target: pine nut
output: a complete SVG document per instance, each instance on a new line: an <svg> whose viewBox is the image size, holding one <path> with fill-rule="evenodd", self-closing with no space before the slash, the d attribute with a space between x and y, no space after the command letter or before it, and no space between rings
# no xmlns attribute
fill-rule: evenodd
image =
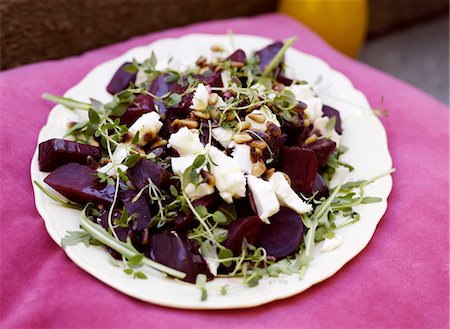
<svg viewBox="0 0 450 329"><path fill-rule="evenodd" d="M208 101L208 105L211 105L212 106L216 104L218 100L218 94L216 93L211 93L209 96Z"/></svg>
<svg viewBox="0 0 450 329"><path fill-rule="evenodd" d="M198 111L193 111L193 115L198 118L206 120L210 119L210 114L206 112Z"/></svg>
<svg viewBox="0 0 450 329"><path fill-rule="evenodd" d="M197 66L202 67L206 65L207 63L207 58L205 56L201 56L197 59L196 64Z"/></svg>
<svg viewBox="0 0 450 329"><path fill-rule="evenodd" d="M178 130L179 129L182 127L186 127L190 129L197 128L198 126L198 122L193 120L185 119L176 119L172 122L171 126L176 129Z"/></svg>
<svg viewBox="0 0 450 329"><path fill-rule="evenodd" d="M261 149L252 147L250 150L250 158L252 162L253 163L257 163L263 157L263 153Z"/></svg>
<svg viewBox="0 0 450 329"><path fill-rule="evenodd" d="M253 140L253 139L249 134L245 133L237 133L239 134L235 134L232 138L236 143L241 144L247 143Z"/></svg>
<svg viewBox="0 0 450 329"><path fill-rule="evenodd" d="M161 139L157 141L151 145L150 149L154 149L159 147L163 147L163 146L167 145L168 141L164 139Z"/></svg>
<svg viewBox="0 0 450 329"><path fill-rule="evenodd" d="M213 45L210 47L211 51L216 52L223 52L224 50L224 48L220 45L216 45L218 44L214 45Z"/></svg>
<svg viewBox="0 0 450 329"><path fill-rule="evenodd" d="M257 148L261 150L264 150L267 146L268 145L264 142L260 140L256 140L252 141L249 145L252 147Z"/></svg>
<svg viewBox="0 0 450 329"><path fill-rule="evenodd" d="M309 144L316 142L318 139L317 135L314 134L310 136L305 140L304 144L308 145Z"/></svg>
<svg viewBox="0 0 450 329"><path fill-rule="evenodd" d="M303 122L304 127L308 127L310 124L310 122L306 117Z"/></svg>
<svg viewBox="0 0 450 329"><path fill-rule="evenodd" d="M249 128L250 128L250 123L245 121L241 121L237 123L236 128L239 131L245 130Z"/></svg>
<svg viewBox="0 0 450 329"><path fill-rule="evenodd" d="M259 114L251 113L246 116L258 123L264 123L266 121L266 117L262 114Z"/></svg>
<svg viewBox="0 0 450 329"><path fill-rule="evenodd" d="M239 68L244 66L245 64L241 62L233 61L231 61L230 66L233 68Z"/></svg>
<svg viewBox="0 0 450 329"><path fill-rule="evenodd" d="M257 177L258 177L262 176L265 171L266 171L266 167L264 162L263 160L259 160L257 163L253 164L251 174Z"/></svg>
<svg viewBox="0 0 450 329"><path fill-rule="evenodd" d="M281 134L281 129L277 125L272 122L268 121L266 124L268 132L269 132L271 136L276 137L280 136Z"/></svg>

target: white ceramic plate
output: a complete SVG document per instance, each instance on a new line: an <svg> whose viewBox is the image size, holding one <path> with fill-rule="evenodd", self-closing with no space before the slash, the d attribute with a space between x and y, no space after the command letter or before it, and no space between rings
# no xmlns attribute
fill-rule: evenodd
<svg viewBox="0 0 450 329"><path fill-rule="evenodd" d="M152 269L144 269L148 275L148 280L132 279L113 263L111 258L104 248L92 246L88 248L82 244L66 248L66 253L76 264L95 277L123 293L148 302L172 307L194 309L223 309L252 307L297 294L333 275L347 262L354 257L367 245L387 207L387 199L392 187L392 178L388 176L367 187L367 195L380 197L384 200L379 203L363 205L357 208L361 215L361 221L337 231L344 241L338 249L325 253L320 253L320 242L313 250L314 258L301 281L296 275L265 279L256 288L249 288L240 283L240 279L217 279L207 284L209 297L206 301L200 301L200 292L194 285L164 277ZM372 114L367 100L363 94L354 88L348 78L331 68L322 60L290 48L286 55L286 62L289 66L288 75L311 82L320 81L316 86L316 90L325 103L338 109L342 115L344 132L342 144L349 147L349 151L342 158L356 168L347 179L360 179L373 177L391 168L392 164L388 148L385 130L377 118ZM172 67L191 65L200 55L211 54L210 48L211 44L220 44L228 48L229 40L227 36L193 34L178 38L162 39L147 46L135 48L117 58L104 63L95 68L78 84L66 92L65 96L86 102L91 97L107 102L111 97L104 88L120 65L135 58L142 62L153 50L157 56L159 68L163 68L172 56ZM79 230L79 211L63 208L45 195L34 185L36 207L44 220L48 233L58 245L68 230ZM39 142L64 135L67 122L77 120L86 116L85 112L68 110L59 105L54 107L50 113L47 124L40 131ZM248 52L260 49L273 41L259 36L234 35L235 48L241 48ZM31 179L42 182L46 175L38 170L37 148L31 164ZM220 287L228 285L228 293L224 296L220 294Z"/></svg>

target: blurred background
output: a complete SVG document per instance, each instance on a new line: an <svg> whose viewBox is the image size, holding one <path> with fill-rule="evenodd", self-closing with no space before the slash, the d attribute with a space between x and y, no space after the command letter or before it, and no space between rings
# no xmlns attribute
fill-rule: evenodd
<svg viewBox="0 0 450 329"><path fill-rule="evenodd" d="M389 73L422 89L444 103L449 105L449 0L244 0L63 0L0 0L0 69L5 70L29 63L81 54L85 51L121 41L139 35L196 22L242 16L250 16L277 11L288 15L300 21L318 33L332 46L343 53Z"/></svg>

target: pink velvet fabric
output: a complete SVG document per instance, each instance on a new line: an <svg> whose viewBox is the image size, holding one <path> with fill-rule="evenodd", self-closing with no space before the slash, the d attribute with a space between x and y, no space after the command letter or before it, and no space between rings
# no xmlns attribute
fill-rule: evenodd
<svg viewBox="0 0 450 329"><path fill-rule="evenodd" d="M316 35L296 21L277 13L262 16L204 23L152 34L62 60L39 63L0 73L1 138L1 258L0 263L1 285L1 328L209 328L448 328L449 303L448 242L448 108L420 90L336 52ZM52 104L39 98L44 91L60 95L77 83L95 66L119 55L131 48L165 37L174 37L196 32L224 34L229 27L236 33L259 35L275 39L282 39L295 35L299 38L294 47L323 59L350 78L358 89L362 90L375 107L384 96L384 108L389 109L389 117L382 120L387 131L390 149L397 172L393 174L394 184L387 211L368 246L333 277L294 297L252 309L221 311L195 311L171 309L141 302L118 292L94 278L73 264L47 234L42 220L35 209L29 169L39 130L45 123Z"/></svg>

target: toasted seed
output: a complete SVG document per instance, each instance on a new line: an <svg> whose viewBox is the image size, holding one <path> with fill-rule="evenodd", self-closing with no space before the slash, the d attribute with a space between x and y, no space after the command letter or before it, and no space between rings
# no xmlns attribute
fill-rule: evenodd
<svg viewBox="0 0 450 329"><path fill-rule="evenodd" d="M254 164L253 163L251 174L257 177L258 177L262 176L265 171L266 171L266 167L264 162L263 160L259 160L259 161Z"/></svg>
<svg viewBox="0 0 450 329"><path fill-rule="evenodd" d="M194 111L192 112L195 117L206 120L210 119L210 113L206 112L198 111Z"/></svg>
<svg viewBox="0 0 450 329"><path fill-rule="evenodd" d="M274 173L275 172L275 168L270 168L266 170L262 176L265 180L269 180Z"/></svg>
<svg viewBox="0 0 450 329"><path fill-rule="evenodd" d="M198 122L193 120L187 119L176 119L172 122L171 126L176 129L178 130L179 129L182 127L186 127L190 129L197 128L198 126Z"/></svg>
<svg viewBox="0 0 450 329"><path fill-rule="evenodd" d="M213 45L210 47L211 51L216 52L223 52L224 50L224 48L220 45L214 44L216 45Z"/></svg>
<svg viewBox="0 0 450 329"><path fill-rule="evenodd" d="M216 181L215 176L211 173L206 171L202 171L202 177L204 178L206 183L211 186L214 186Z"/></svg>
<svg viewBox="0 0 450 329"><path fill-rule="evenodd" d="M226 121L233 121L235 118L235 114L233 112L229 112L226 117Z"/></svg>
<svg viewBox="0 0 450 329"><path fill-rule="evenodd" d="M206 65L207 63L207 58L205 56L201 56L197 59L196 64L197 66L202 67Z"/></svg>
<svg viewBox="0 0 450 329"><path fill-rule="evenodd" d="M277 82L276 81L273 85L273 89L277 91L281 91L285 89L285 85L281 83Z"/></svg>
<svg viewBox="0 0 450 329"><path fill-rule="evenodd" d="M261 139L267 142L268 141L269 141L271 137L267 133L260 131L253 131L254 135L255 135L253 139L256 140L261 140Z"/></svg>
<svg viewBox="0 0 450 329"><path fill-rule="evenodd" d="M235 134L232 138L236 143L241 144L247 143L253 140L253 139L249 134L245 133L237 133L239 134Z"/></svg>
<svg viewBox="0 0 450 329"><path fill-rule="evenodd" d="M307 145L308 144L310 144L316 142L318 138L316 134L313 134L307 138L304 143Z"/></svg>
<svg viewBox="0 0 450 329"><path fill-rule="evenodd" d="M69 121L66 126L69 130L71 128L78 122L73 121Z"/></svg>
<svg viewBox="0 0 450 329"><path fill-rule="evenodd" d="M168 141L164 139L159 139L159 140L155 142L151 145L150 149L154 149L159 147L163 147L163 146L167 145Z"/></svg>
<svg viewBox="0 0 450 329"><path fill-rule="evenodd" d="M304 127L308 127L310 125L310 121L309 120L305 118L303 122Z"/></svg>
<svg viewBox="0 0 450 329"><path fill-rule="evenodd" d="M276 137L277 137L281 135L281 131L280 127L279 127L275 124L274 123L269 121L269 122L266 123L267 129L271 136Z"/></svg>
<svg viewBox="0 0 450 329"><path fill-rule="evenodd" d="M261 149L257 148L255 148L251 147L250 152L250 158L253 164L259 161L263 157L263 153Z"/></svg>
<svg viewBox="0 0 450 329"><path fill-rule="evenodd" d="M147 132L143 137L143 140L147 143L153 140L154 138L155 140L156 135L155 131L151 131Z"/></svg>
<svg viewBox="0 0 450 329"><path fill-rule="evenodd" d="M216 93L211 93L209 96L208 100L208 104L212 106L216 104L218 100L218 94Z"/></svg>
<svg viewBox="0 0 450 329"><path fill-rule="evenodd" d="M250 128L250 123L245 121L241 121L237 123L236 128L237 129L240 131L245 130L249 128Z"/></svg>
<svg viewBox="0 0 450 329"><path fill-rule="evenodd" d="M266 121L266 117L262 114L251 113L246 116L253 120L257 122L258 123L264 123Z"/></svg>
<svg viewBox="0 0 450 329"><path fill-rule="evenodd" d="M263 150L267 147L267 143L263 141L259 140L255 140L251 142L250 143L249 145L254 148L259 148L257 149Z"/></svg>
<svg viewBox="0 0 450 329"><path fill-rule="evenodd" d="M244 66L245 64L241 62L233 61L231 61L230 66L233 68L239 68Z"/></svg>
<svg viewBox="0 0 450 329"><path fill-rule="evenodd" d="M131 142L134 137L134 134L129 132L128 132L122 136L121 143L126 143Z"/></svg>
<svg viewBox="0 0 450 329"><path fill-rule="evenodd" d="M212 111L211 109L209 113L210 113L211 120L212 119L219 119L220 117L220 111L216 109L212 109Z"/></svg>

